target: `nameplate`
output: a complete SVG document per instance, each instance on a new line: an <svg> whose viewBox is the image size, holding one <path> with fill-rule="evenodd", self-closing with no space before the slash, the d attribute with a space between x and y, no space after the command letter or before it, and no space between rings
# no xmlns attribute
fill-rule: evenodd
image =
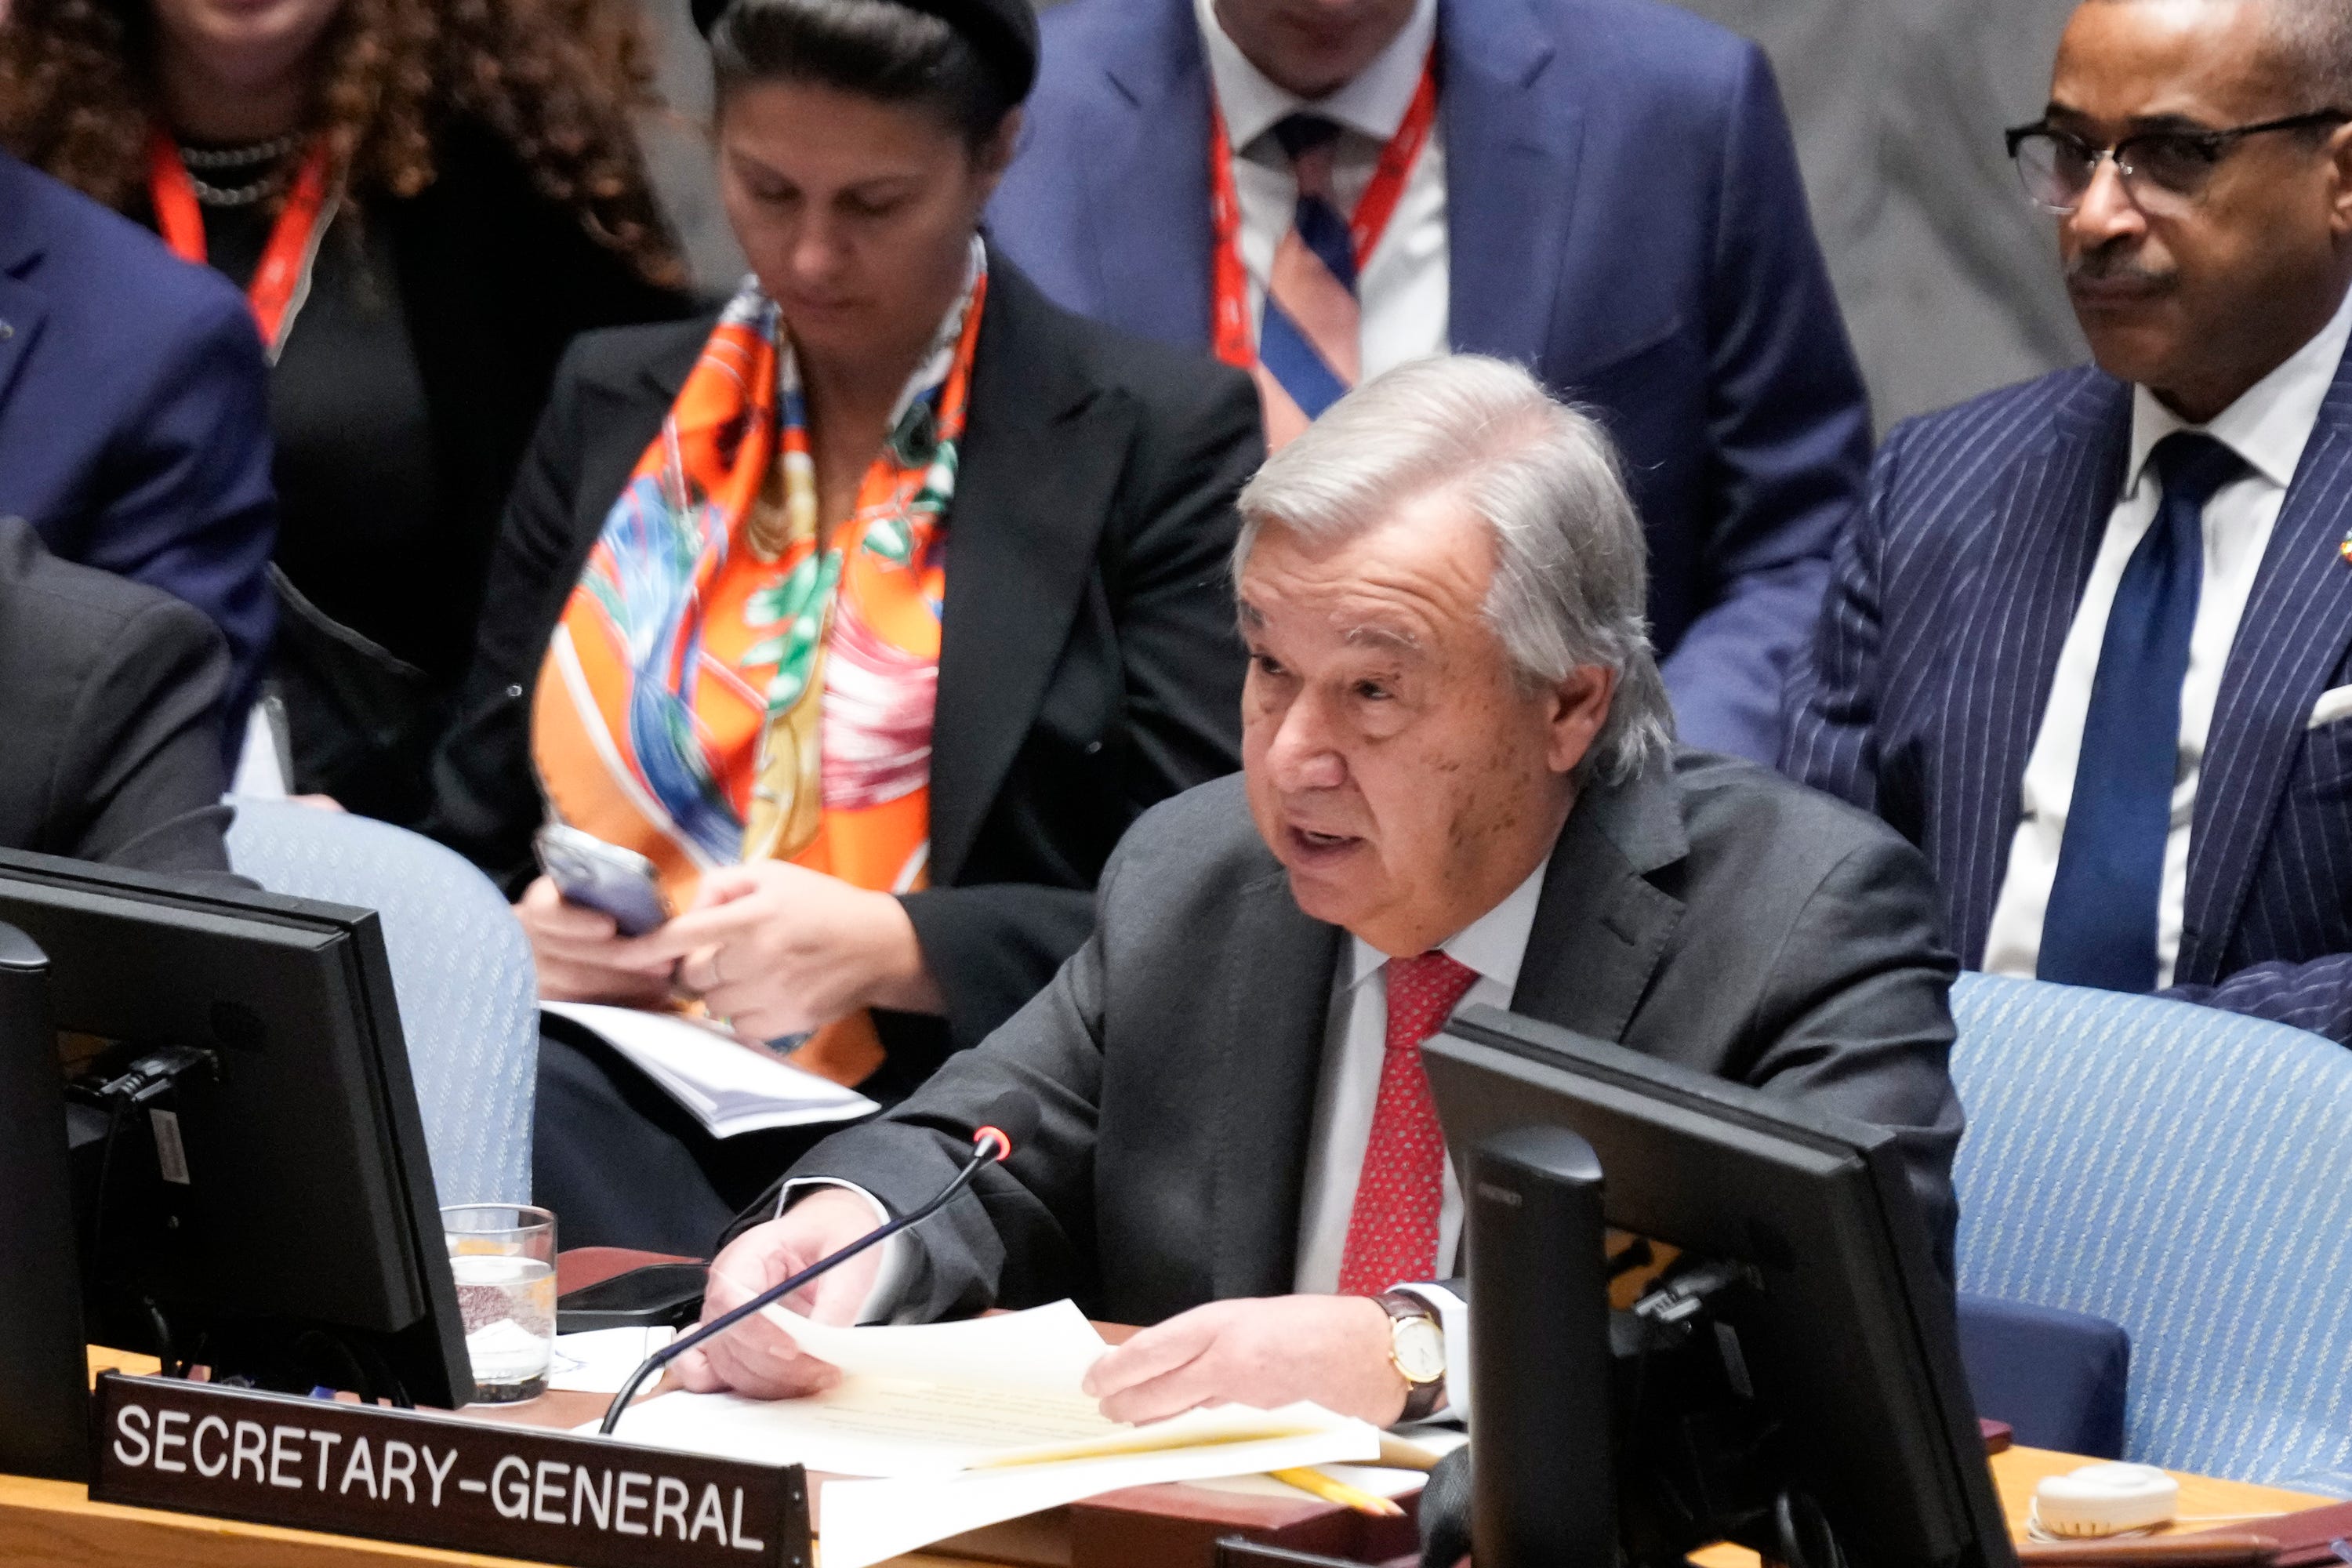
<svg viewBox="0 0 2352 1568"><path fill-rule="evenodd" d="M93 1394L93 1500L592 1568L810 1568L811 1546L805 1477L800 1466L769 1467L434 1414L107 1373Z"/></svg>

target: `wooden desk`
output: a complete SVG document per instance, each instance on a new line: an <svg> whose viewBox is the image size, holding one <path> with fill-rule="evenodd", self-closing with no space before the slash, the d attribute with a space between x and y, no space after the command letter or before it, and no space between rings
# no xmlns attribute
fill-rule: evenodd
<svg viewBox="0 0 2352 1568"><path fill-rule="evenodd" d="M518 1568L517 1561L91 1502L80 1485L0 1476L0 1563L14 1568ZM2334 1500L2255 1485L2183 1475L2180 1509L2184 1515L2291 1511ZM2076 1457L2014 1447L1990 1461L2012 1531L2021 1537L2035 1482L2085 1462ZM587 1419L604 1404L600 1396L554 1394L526 1406L495 1412L491 1418L568 1425ZM1718 1546L1695 1557L1705 1568L1754 1568L1755 1555L1735 1548ZM156 1371L152 1360L93 1351L92 1373L113 1367L132 1373ZM923 1553L895 1560L890 1568L972 1568L979 1560Z"/></svg>
<svg viewBox="0 0 2352 1568"><path fill-rule="evenodd" d="M2180 1483L2179 1513L2192 1521L2176 1527L2181 1533L2217 1527L2195 1521L2200 1516L2294 1512L2339 1500L2252 1484L2172 1472ZM2037 1482L2049 1476L2062 1474L2091 1462L2078 1456L2014 1446L1990 1458L1990 1464L2013 1540L2025 1541L2025 1524ZM1705 1568L1757 1568L1757 1555L1738 1547L1720 1546L1695 1554L1692 1560ZM2260 1531L2260 1521L2249 1521L2244 1528Z"/></svg>

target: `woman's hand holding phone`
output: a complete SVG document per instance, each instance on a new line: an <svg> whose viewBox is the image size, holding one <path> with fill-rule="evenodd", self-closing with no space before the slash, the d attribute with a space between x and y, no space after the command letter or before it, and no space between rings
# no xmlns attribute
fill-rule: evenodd
<svg viewBox="0 0 2352 1568"><path fill-rule="evenodd" d="M672 963L651 960L638 947L642 940L619 937L613 916L565 900L548 877L535 879L513 908L530 942L541 999L648 1007L661 1006L670 994Z"/></svg>

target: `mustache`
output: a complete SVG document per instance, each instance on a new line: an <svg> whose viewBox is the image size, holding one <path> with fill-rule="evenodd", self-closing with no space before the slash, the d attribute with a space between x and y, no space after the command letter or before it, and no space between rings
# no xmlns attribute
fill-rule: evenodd
<svg viewBox="0 0 2352 1568"><path fill-rule="evenodd" d="M2156 288L2168 287L2178 279L2176 271L2153 269L2141 265L2137 257L2126 250L2093 250L2080 255L2064 267L2064 281L2070 286L2079 282L2133 284Z"/></svg>

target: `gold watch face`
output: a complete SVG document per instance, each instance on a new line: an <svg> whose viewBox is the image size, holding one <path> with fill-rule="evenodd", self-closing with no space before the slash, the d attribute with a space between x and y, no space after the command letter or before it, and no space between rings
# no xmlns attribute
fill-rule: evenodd
<svg viewBox="0 0 2352 1568"><path fill-rule="evenodd" d="M1397 1366L1408 1382L1417 1385L1433 1382L1444 1376L1446 1365L1444 1333L1437 1324L1425 1317L1396 1321L1392 1328L1392 1356Z"/></svg>

